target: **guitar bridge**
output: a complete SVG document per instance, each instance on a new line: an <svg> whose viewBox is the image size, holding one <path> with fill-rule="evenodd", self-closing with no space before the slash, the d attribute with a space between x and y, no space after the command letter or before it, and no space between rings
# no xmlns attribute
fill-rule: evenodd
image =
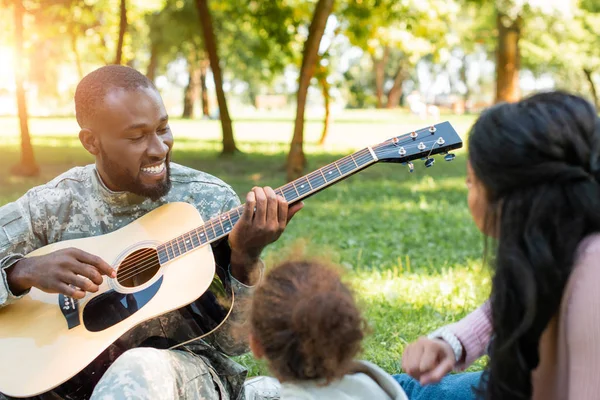
<svg viewBox="0 0 600 400"><path fill-rule="evenodd" d="M60 308L63 315L67 321L68 329L72 329L80 325L78 301L72 298L73 297L68 297L62 294L59 294L58 299L58 304Z"/></svg>

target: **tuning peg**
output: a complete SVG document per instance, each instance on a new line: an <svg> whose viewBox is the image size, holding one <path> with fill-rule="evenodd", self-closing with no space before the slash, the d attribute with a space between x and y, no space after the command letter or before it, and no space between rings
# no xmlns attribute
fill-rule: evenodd
<svg viewBox="0 0 600 400"><path fill-rule="evenodd" d="M414 170L414 164L412 162L408 162L409 173L410 172L411 174Z"/></svg>
<svg viewBox="0 0 600 400"><path fill-rule="evenodd" d="M449 153L444 156L445 161L451 161L455 159L456 155L452 153Z"/></svg>
<svg viewBox="0 0 600 400"><path fill-rule="evenodd" d="M435 159L433 158L428 158L425 162L425 167L429 168L429 167L433 166L433 165L435 161Z"/></svg>

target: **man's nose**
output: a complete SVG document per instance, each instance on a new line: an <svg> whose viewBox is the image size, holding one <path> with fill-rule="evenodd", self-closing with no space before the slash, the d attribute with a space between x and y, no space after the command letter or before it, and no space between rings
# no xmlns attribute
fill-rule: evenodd
<svg viewBox="0 0 600 400"><path fill-rule="evenodd" d="M164 138L156 134L154 134L148 148L148 155L152 157L161 158L165 158L169 151L170 147L167 142Z"/></svg>

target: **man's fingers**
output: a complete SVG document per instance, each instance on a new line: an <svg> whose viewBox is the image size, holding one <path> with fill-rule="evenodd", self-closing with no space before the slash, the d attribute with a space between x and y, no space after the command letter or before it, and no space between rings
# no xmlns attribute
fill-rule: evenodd
<svg viewBox="0 0 600 400"><path fill-rule="evenodd" d="M85 264L91 265L97 268L100 273L113 278L116 277L116 271L107 263L99 257L86 252L82 250L76 250L76 256L77 260Z"/></svg>
<svg viewBox="0 0 600 400"><path fill-rule="evenodd" d="M255 212L256 202L256 197L255 192L251 191L247 194L246 198L246 202L244 206L244 209L242 214L241 219L247 223L251 223Z"/></svg>
<svg viewBox="0 0 600 400"><path fill-rule="evenodd" d="M79 275L83 276L87 278L95 284L98 285L102 284L103 281L102 276L96 267L84 263L80 263L75 266L76 267L72 270Z"/></svg>
<svg viewBox="0 0 600 400"><path fill-rule="evenodd" d="M289 222L294 215L304 207L304 202L301 201L301 202L296 203L289 207L287 214L287 222Z"/></svg>
<svg viewBox="0 0 600 400"><path fill-rule="evenodd" d="M454 360L451 358L445 358L440 364L431 371L421 376L420 381L421 385L425 385L427 384L439 382L443 377L451 371L454 366Z"/></svg>
<svg viewBox="0 0 600 400"><path fill-rule="evenodd" d="M255 194L256 198L256 209L254 217L254 221L258 223L263 223L266 221L267 197L263 188L255 187L253 190Z"/></svg>
<svg viewBox="0 0 600 400"><path fill-rule="evenodd" d="M79 290L65 283L61 282L62 283L59 283L57 288L57 292L62 294L68 297L71 297L77 299L83 299L85 296L85 291Z"/></svg>
<svg viewBox="0 0 600 400"><path fill-rule="evenodd" d="M65 284L66 283L73 285L79 288L84 291L91 292L97 292L99 287L91 281L85 277L73 274L65 280Z"/></svg>
<svg viewBox="0 0 600 400"><path fill-rule="evenodd" d="M288 204L286 200L281 196L277 196L278 202L278 220L280 229L284 229L288 221Z"/></svg>
<svg viewBox="0 0 600 400"><path fill-rule="evenodd" d="M267 200L266 219L267 223L273 223L277 222L278 216L278 201L277 196L272 188L267 186L263 188Z"/></svg>

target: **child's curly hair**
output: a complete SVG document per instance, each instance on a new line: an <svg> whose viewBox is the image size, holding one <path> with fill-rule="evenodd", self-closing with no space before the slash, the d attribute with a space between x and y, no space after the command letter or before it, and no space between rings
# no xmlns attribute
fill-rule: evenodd
<svg viewBox="0 0 600 400"><path fill-rule="evenodd" d="M337 271L324 263L315 261L288 261L272 269L266 276L255 292L252 301L250 316L250 330L254 338L261 346L272 372L281 380L297 381L318 379L327 382L340 378L348 372L353 359L360 349L366 326L350 290L343 284Z"/></svg>

